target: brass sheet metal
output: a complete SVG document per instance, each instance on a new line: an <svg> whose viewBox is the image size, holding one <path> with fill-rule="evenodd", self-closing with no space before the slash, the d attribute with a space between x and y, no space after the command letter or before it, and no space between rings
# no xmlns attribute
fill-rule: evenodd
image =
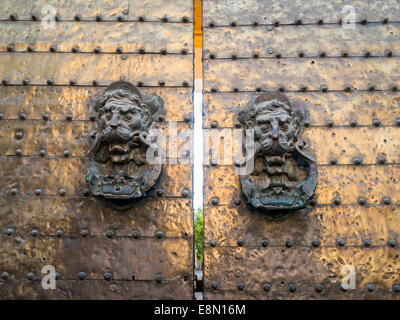
<svg viewBox="0 0 400 320"><path fill-rule="evenodd" d="M400 58L396 57L390 58L364 58L354 57L352 58L306 58L272 59L268 58L256 59L239 59L235 61L228 59L208 60L204 62L204 90L208 92L215 86L221 91L232 91L234 87L244 91L252 91L259 86L266 90L277 90L281 84L289 91L298 91L304 85L310 90L320 90L320 85L325 85L331 90L342 90L346 84L357 90L367 90L370 84L375 85L378 90L388 90L394 84L400 85Z"/></svg>
<svg viewBox="0 0 400 320"><path fill-rule="evenodd" d="M117 47L121 47L124 52L136 52L143 47L148 52L159 53L161 48L165 48L168 53L180 53L181 49L186 49L191 54L193 46L193 24L163 24L156 22L151 23L131 22L106 22L102 23L94 22L61 22L57 23L55 29L47 29L43 27L40 21L36 22L21 21L13 22L8 21L6 22L0 22L0 33L3 34L2 41L0 45L0 51L6 51L9 44L13 44L16 51L26 51L28 45L32 45L35 51L49 52L50 46L56 46L58 51L65 52L71 52L72 47L77 46L80 52L92 52L95 47L100 47L102 52L115 52Z"/></svg>
<svg viewBox="0 0 400 320"><path fill-rule="evenodd" d="M383 17L393 21L399 21L398 10L398 0L385 0L363 1L355 0L344 3L340 0L315 0L311 1L293 0L283 0L279 1L269 0L249 0L244 3L234 0L205 0L203 3L203 25L207 26L210 21L214 21L216 25L226 25L236 20L237 24L251 24L256 20L261 24L271 24L276 20L283 24L293 24L297 18L301 18L304 23L315 23L320 19L327 23L336 23L348 13L347 11L342 12L344 5L350 5L354 6L357 22L364 18L370 21L381 21Z"/></svg>
<svg viewBox="0 0 400 320"><path fill-rule="evenodd" d="M86 179L86 162L85 158L71 158L67 159L61 158L49 158L45 159L38 157L33 158L29 157L0 157L1 172L0 179L2 182L0 188L0 193L10 195L10 188L18 187L19 195L34 195L34 190L38 188L43 190L43 194L49 196L55 196L59 194L59 189L62 188L66 190L66 196L73 197L82 196L87 188ZM160 177L159 186L164 192L164 196L169 197L180 197L183 189L186 188L190 191L192 190L191 163L185 164L165 164ZM155 189L150 195L155 194ZM8 199L12 202L12 197Z"/></svg>
<svg viewBox="0 0 400 320"><path fill-rule="evenodd" d="M137 203L131 208L123 212L113 209L104 202L93 198L49 197L26 196L13 199L0 197L0 234L10 227L19 235L29 235L32 230L37 229L40 235L55 235L57 229L62 229L65 235L79 235L81 230L88 230L90 235L105 235L107 230L113 230L116 236L131 236L138 232L140 237L154 237L157 231L163 231L166 237L193 237L193 230L192 203L191 199L184 199L157 197L151 197Z"/></svg>
<svg viewBox="0 0 400 320"><path fill-rule="evenodd" d="M2 125L0 128L0 155L15 155L15 150L20 147L23 151L23 155L31 155L35 156L39 155L39 150L45 149L48 156L62 156L65 149L68 150L71 156L85 157L88 149L87 142L89 133L95 128L95 123L90 121L71 121L63 120L59 121L27 120L2 120ZM186 123L174 123L158 122L153 125L151 129L159 130L160 140L162 134L167 135L170 131L170 125L176 125L178 134L183 135L178 139L171 139L171 152L169 152L169 144L166 145L167 157L174 158L182 157L181 153L186 150L190 149L191 126ZM16 132L23 132L23 138L19 140L15 137Z"/></svg>
<svg viewBox="0 0 400 320"><path fill-rule="evenodd" d="M164 15L168 15L169 21L180 22L183 16L187 16L193 22L193 1L187 0L161 1L163 0L115 0L111 1L107 0L98 0L76 1L73 6L68 2L61 0L37 0L28 2L24 0L1 0L1 6L0 19L9 19L9 14L17 13L20 20L30 20L33 12L41 19L49 13L42 14L41 12L44 6L53 6L59 15L61 20L73 20L76 14L80 14L83 20L95 20L96 14L101 14L104 20L116 20L119 14L131 20L137 20L140 16L144 17L146 21L159 21Z"/></svg>
<svg viewBox="0 0 400 320"><path fill-rule="evenodd" d="M330 159L335 158L338 164L352 164L354 156L363 158L363 164L376 164L379 156L385 156L387 163L398 163L400 160L400 156L397 151L400 146L400 128L392 126L382 127L358 127L354 128L349 126L347 127L314 127L306 128L302 134L302 138L308 141L310 145L309 149L312 156L317 159L317 163L321 165L326 165L330 163ZM234 130L243 130L239 129L223 128L225 129L209 129L204 131L204 138L208 140L213 153L224 148L226 152L223 157L221 151L221 158L218 164L225 165L232 165L234 162L234 156L238 149L234 140L235 134ZM218 141L217 136L224 137L223 144ZM209 160L212 160L210 152ZM211 163L205 163L206 166Z"/></svg>
<svg viewBox="0 0 400 320"><path fill-rule="evenodd" d="M345 239L346 246L363 246L363 240L370 240L373 246L386 245L389 240L400 239L400 208L394 205L386 206L362 206L354 205L324 206L300 210L284 219L272 220L268 214L252 209L243 202L240 206L234 205L206 206L204 242L208 246L211 240L217 241L217 246L236 246L239 239L244 241L243 247L261 247L261 240L268 240L268 246L285 246L286 240L291 240L294 246L305 246L312 247L312 240L316 239L320 241L320 246L336 246L337 239Z"/></svg>
<svg viewBox="0 0 400 320"><path fill-rule="evenodd" d="M205 300L378 300L397 299L398 294L391 292L380 292L379 295L375 293L366 293L365 290L353 290L349 292L338 292L318 293L314 291L306 292L298 292L294 293L288 292L275 292L271 293L259 292L248 292L250 291L243 292L236 289L236 290L217 291L209 290L205 293Z"/></svg>
<svg viewBox="0 0 400 320"><path fill-rule="evenodd" d="M285 96L291 101L293 105L304 105L309 115L309 122L311 126L326 126L328 120L334 121L334 125L341 126L349 126L350 120L356 120L359 125L371 125L373 119L379 119L383 125L393 125L396 118L400 116L400 110L398 106L400 103L400 93L396 92L373 92L357 91L349 93L341 91L324 93L320 92L311 92L285 93ZM235 122L238 121L238 112L246 107L253 97L260 95L258 92L243 92L239 93L208 93L204 95L204 128L210 128L210 122L216 121L220 127L233 127Z"/></svg>
<svg viewBox="0 0 400 320"><path fill-rule="evenodd" d="M25 113L27 119L42 119L43 114L48 114L50 120L65 120L67 115L72 115L73 120L89 120L90 112L95 100L100 99L103 95L104 87L82 87L40 86L2 86L0 89L0 111L4 116L5 119L18 119L21 113ZM166 121L182 121L185 115L192 115L192 88L165 88L161 87L153 88L145 88L140 88L142 95L149 96L154 94L159 96L164 102Z"/></svg>
<svg viewBox="0 0 400 320"><path fill-rule="evenodd" d="M400 281L399 273L400 267L397 249L387 248L301 248L271 248L209 248L205 249L205 262L206 287L211 289L210 284L214 281L218 282L221 290L237 290L237 284L240 282L245 284L245 290L262 292L264 283L271 283L271 291L286 292L289 296L288 284L296 284L297 288L296 292L314 292L316 284L322 284L326 292L339 292L341 282L344 276L342 272L344 266L354 266L356 274L356 288L365 292L367 283L373 283L378 291L392 291L392 285ZM219 263L209 263L212 261L219 261Z"/></svg>
<svg viewBox="0 0 400 320"><path fill-rule="evenodd" d="M56 290L44 290L39 282L34 282L26 280L20 281L0 281L0 290L2 293L2 299L13 300L18 299L41 300L128 300L133 299L141 300L145 298L151 300L166 299L164 300L185 299L192 299L192 281L170 281L159 284L153 281L117 281L113 280L109 282L103 280L81 281L77 280L69 281L62 280L56 281Z"/></svg>
<svg viewBox="0 0 400 320"><path fill-rule="evenodd" d="M356 29L345 29L337 24L329 25L306 25L298 26L294 25L277 27L270 31L263 27L242 26L236 27L206 28L204 34L206 46L204 50L206 58L211 51L219 58L229 58L233 53L240 57L251 57L256 52L263 57L274 57L278 52L283 57L297 57L300 50L306 56L318 56L321 50L325 51L327 56L340 56L343 50L347 52L349 56L362 56L367 51L371 52L371 55L384 56L386 50L391 50L395 56L400 54L400 45L397 40L399 36L400 28L398 24L383 25L379 24L368 24L364 26L357 25Z"/></svg>
<svg viewBox="0 0 400 320"><path fill-rule="evenodd" d="M390 197L393 203L400 203L400 186L397 179L400 175L400 165L377 165L371 166L367 165L353 166L319 166L318 170L319 174L317 188L315 194L318 204L332 204L335 196L339 195L343 204L357 204L358 198L363 197L366 199L368 204L382 204L382 197ZM220 167L209 167L204 169L204 181L206 181L204 189L204 203L209 205L211 198L216 197L219 199L219 204L231 204L234 198L241 198L241 191L239 179L234 166L224 166Z"/></svg>
<svg viewBox="0 0 400 320"><path fill-rule="evenodd" d="M189 54L188 55L132 54L97 54L75 53L57 53L1 52L0 57L0 72L3 78L8 79L11 84L21 84L23 79L28 79L33 84L46 84L48 79L53 79L56 85L68 85L70 80L74 79L79 85L91 85L94 79L100 85L107 85L122 78L133 83L142 82L147 86L159 86L159 80L165 81L165 86L182 86L183 81L191 83L193 78L192 71L193 56Z"/></svg>
<svg viewBox="0 0 400 320"><path fill-rule="evenodd" d="M8 271L11 279L20 280L25 279L28 272L32 272L41 279L41 270L44 265L53 265L61 274L63 279L70 280L78 279L78 272L86 272L86 279L102 279L105 272L110 271L114 279L131 280L134 274L136 280L153 280L157 274L162 274L165 280L184 280L184 276L189 278L192 273L191 259L192 239L176 239L172 238L163 240L151 238L136 239L130 238L119 238L109 239L105 237L88 237L84 239L79 237L66 237L62 238L52 237L33 238L29 236L23 236L9 237L4 235L0 237L2 244L0 251L0 269Z"/></svg>

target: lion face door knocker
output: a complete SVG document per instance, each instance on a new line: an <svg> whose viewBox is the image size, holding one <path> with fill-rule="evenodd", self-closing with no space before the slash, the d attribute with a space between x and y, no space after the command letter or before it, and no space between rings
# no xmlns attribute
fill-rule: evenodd
<svg viewBox="0 0 400 320"><path fill-rule="evenodd" d="M148 150L156 147L150 142L149 129L155 117L159 115L163 105L162 101L159 97L155 96L148 100L144 99L136 87L129 82L119 81L111 84L105 91L103 98L97 102L94 108L98 115L97 120L97 128L89 136L90 149L87 155L87 181L93 195L108 199L111 204L118 209L127 209L136 199L141 198L156 184L162 169L161 163L156 161L148 161L148 155L157 154L157 150Z"/></svg>
<svg viewBox="0 0 400 320"><path fill-rule="evenodd" d="M317 182L318 173L315 161L311 156L305 153L305 149L308 147L307 143L299 138L304 126L306 118L305 109L292 107L287 98L280 93L266 93L253 99L248 109L239 113L239 120L244 126L245 135L251 132L252 138L243 143L243 148L247 161L251 158L253 165L252 171L241 175L241 187L246 199L253 207L268 210L281 210L285 211L299 209L305 207L308 201L314 194Z"/></svg>

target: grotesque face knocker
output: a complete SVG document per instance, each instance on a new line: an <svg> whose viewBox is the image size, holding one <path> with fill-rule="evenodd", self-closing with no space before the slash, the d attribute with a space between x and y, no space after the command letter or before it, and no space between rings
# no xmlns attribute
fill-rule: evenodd
<svg viewBox="0 0 400 320"><path fill-rule="evenodd" d="M129 82L119 81L111 84L105 91L103 98L97 102L94 108L98 115L97 122L97 130L91 133L89 138L91 146L87 156L87 181L93 195L108 199L113 206L119 209L124 209L130 206L135 199L142 198L155 184L160 175L162 167L160 162L153 157L151 162L148 158L153 155L157 157L157 148L150 140L149 129L155 117L161 110L163 104L161 99L155 95L149 100L145 101L136 87Z"/></svg>
<svg viewBox="0 0 400 320"><path fill-rule="evenodd" d="M308 147L307 143L299 138L302 131L306 115L305 111L301 108L294 108L284 95L276 93L266 93L256 98L252 101L248 110L240 112L239 121L244 124L245 134L252 134L253 139L247 139L243 146L247 163L250 159L254 165L251 171L240 176L242 190L247 200L253 207L267 210L284 211L298 209L305 207L309 199L313 196L316 187L318 174L314 159L304 151Z"/></svg>

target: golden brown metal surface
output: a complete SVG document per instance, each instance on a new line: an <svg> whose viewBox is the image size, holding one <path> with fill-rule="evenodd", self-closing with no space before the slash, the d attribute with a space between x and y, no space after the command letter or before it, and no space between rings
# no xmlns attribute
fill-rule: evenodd
<svg viewBox="0 0 400 320"><path fill-rule="evenodd" d="M374 92L356 91L348 93L341 91L334 92L315 92L285 93L285 96L295 104L296 102L306 106L309 117L310 126L326 126L329 120L333 121L335 126L349 126L351 120L356 120L359 126L368 126L372 124L373 119L379 119L382 125L394 125L396 118L400 117L400 110L398 107L400 100L400 93L388 91L382 92ZM204 95L204 128L210 128L210 122L216 121L219 127L233 127L237 119L238 113L246 107L252 97L256 96L260 93L254 92L222 93L214 94L208 93ZM231 101L234 103L226 103L226 101Z"/></svg>
<svg viewBox="0 0 400 320"><path fill-rule="evenodd" d="M73 280L78 279L78 272L86 272L86 280L97 279L103 279L104 273L108 271L112 274L114 280L131 280L134 275L136 280L154 280L156 275L162 274L164 280L182 280L190 278L192 241L188 239L167 239L163 240L151 238L135 239L131 237L120 237L109 239L104 236L90 236L83 238L78 236L58 238L54 236L41 236L34 238L29 235L9 237L4 234L1 238L2 243L0 256L1 260L0 266L2 270L7 270L11 274L10 279L23 280L28 272L32 272L41 279L43 263L54 266L64 280Z"/></svg>
<svg viewBox="0 0 400 320"><path fill-rule="evenodd" d="M350 85L355 90L368 90L368 86L372 84L378 90L389 90L392 85L400 86L400 58L396 57L390 58L355 58L303 58L277 59L273 58L228 60L207 60L204 64L204 90L208 92L214 87L221 91L232 91L234 87L242 91L252 91L257 87L261 87L266 90L276 91L281 84L288 91L299 91L303 85L309 90L320 90L321 85L326 85L329 90L343 90L346 85Z"/></svg>
<svg viewBox="0 0 400 320"><path fill-rule="evenodd" d="M130 20L139 20L139 17L143 17L147 21L160 21L166 14L170 22L182 22L182 17L186 16L191 21L193 21L193 3L189 0L179 0L171 1L153 0L149 1L137 0L99 0L77 1L72 5L68 2L61 0L37 0L33 1L17 0L2 0L0 3L2 9L0 12L0 19L9 19L11 14L17 14L18 19L25 20L31 20L31 14L37 14L40 19L50 14L54 13L45 7L50 6L54 8L56 13L60 15L60 20L74 20L76 14L80 14L82 20L96 20L96 15L100 14L103 20L108 20L115 21L120 16Z"/></svg>
<svg viewBox="0 0 400 320"><path fill-rule="evenodd" d="M22 281L14 281L0 282L0 289L2 293L2 298L11 300L16 299L43 300L82 300L141 300L145 297L150 300L157 300L161 297L167 300L191 299L192 293L192 285L191 281L171 281L164 283L156 283L153 281L112 281L108 282L103 280L81 281L77 280L69 281L61 280L57 281L57 286L56 290L43 290L40 283L24 280Z"/></svg>
<svg viewBox="0 0 400 320"><path fill-rule="evenodd" d="M0 198L0 214L2 218L0 222L0 230L4 230L9 227L13 228L17 234L28 235L33 230L38 230L40 235L55 235L58 228L62 229L66 235L79 235L82 230L88 230L90 235L102 236L109 230L114 230L117 236L135 236L138 231L139 237L154 237L157 231L163 231L166 237L193 237L192 222L192 203L190 199L178 198L173 198L154 196L140 202L135 206L122 214L104 203L93 198L87 198L82 195L78 197L64 196L66 197L28 195L13 198L5 197Z"/></svg>
<svg viewBox="0 0 400 320"><path fill-rule="evenodd" d="M54 29L44 29L40 21L33 23L28 21L6 22L0 22L0 33L3 34L2 41L0 45L0 51L6 51L8 45L12 44L15 51L26 51L28 45L31 45L35 51L48 52L51 46L56 46L58 52L71 52L73 47L77 47L80 52L93 52L94 48L99 47L102 52L115 52L117 47L121 47L124 52L138 52L142 47L148 52L159 53L161 49L165 49L170 53L180 53L182 49L186 49L188 53L192 53L193 43L193 24L169 24L154 22L145 23L137 22L109 22L105 23L91 22L76 22L72 21L64 22L58 22ZM107 38L103 37L107 33Z"/></svg>
<svg viewBox="0 0 400 320"><path fill-rule="evenodd" d="M399 161L398 153L400 137L398 105L399 101L399 54L398 29L398 1L354 1L345 4L341 1L320 0L316 1L271 1L251 0L243 2L227 0L203 1L204 61L204 124L206 141L214 131L211 150L227 154L233 148L232 135L234 129L242 130L243 126L238 122L239 112L246 110L251 100L266 91L282 91L293 104L307 108L309 122L301 137L310 143L309 152L316 160L319 175L315 198L306 208L279 219L272 219L269 214L252 208L243 197L238 173L233 159L215 164L206 159L204 166L204 187L205 299L398 299L399 272L398 243L400 232L398 185ZM346 292L341 288L344 267L355 267L356 287ZM338 23L340 19L346 20L346 12L342 12L344 4L355 6L355 29L346 29ZM218 145L218 133L222 136L223 146Z"/></svg>
<svg viewBox="0 0 400 320"><path fill-rule="evenodd" d="M0 69L2 85L0 89L0 261L0 299L192 299L193 256L192 166L188 158L192 155L190 134L169 144L180 147L176 153L169 153L158 183L147 196L125 211L118 211L101 199L95 199L88 190L86 175L87 136L95 125L93 109L96 100L103 95L105 87L114 81L125 80L137 85L145 96L159 95L164 103L163 110L151 128L163 131L163 138L173 138L168 126L176 124L178 132L187 131L192 127L193 41L193 2L186 0L168 1L106 0L65 2L60 0L39 1L0 1L0 30L3 35L0 48ZM45 290L41 285L43 265L53 265L62 276L56 283L56 290ZM53 29L45 22L49 20L56 20ZM57 16L52 15L52 6ZM191 151L187 156L182 151Z"/></svg>
<svg viewBox="0 0 400 320"><path fill-rule="evenodd" d="M71 115L73 120L89 120L91 113L91 104L102 96L104 89L103 87L78 87L56 86L52 87L40 86L4 86L0 88L0 109L5 119L19 119L19 115L22 113L26 114L26 119L30 119L41 120L44 114L49 115L49 120L65 120L67 115ZM165 111L165 121L183 121L185 116L191 116L192 112L192 88L164 88L160 87L150 88L142 87L141 91L144 96L155 94L159 96L167 107Z"/></svg>
<svg viewBox="0 0 400 320"><path fill-rule="evenodd" d="M400 230L399 208L394 205L388 205L378 204L363 206L348 204L337 206L333 204L319 205L313 209L304 209L283 220L273 220L260 213L247 207L242 200L242 205L230 205L206 206L207 215L205 217L205 235L204 242L208 247L211 240L215 240L218 246L236 246L239 239L244 241L244 247L261 247L261 240L268 240L268 246L283 247L286 240L291 240L294 246L312 246L312 240L318 239L322 247L336 246L336 240L343 238L348 246L363 246L363 240L374 239L371 245L380 246L385 246L389 240L395 239ZM373 225L369 221L374 221Z"/></svg>
<svg viewBox="0 0 400 320"><path fill-rule="evenodd" d="M74 80L80 85L92 85L93 80L98 81L98 85L107 85L122 78L133 83L140 81L147 86L159 86L159 81L165 81L165 86L181 86L184 81L191 83L193 78L192 73L192 63L193 57L189 55L184 55L136 54L101 54L71 53L57 53L1 52L0 57L0 69L3 79L8 79L10 84L21 84L23 79L28 79L31 84L46 84L49 79L53 80L55 85L68 85L70 80Z"/></svg>
<svg viewBox="0 0 400 320"><path fill-rule="evenodd" d="M261 26L250 29L244 26L221 28L206 28L203 36L207 45L204 49L205 57L209 57L209 53L214 53L217 58L230 58L233 53L242 58L246 57L250 58L256 53L261 57L275 57L278 53L283 57L297 57L301 51L306 57L319 55L322 50L326 52L326 56L341 56L345 50L349 56L362 56L368 51L373 56L384 56L389 49L395 55L399 55L400 51L399 43L395 40L399 37L399 26L395 24L386 25L376 24L369 24L352 29L345 29L335 23L329 25L304 25L298 26L292 25L277 27L270 31ZM233 48L231 43L236 43Z"/></svg>
<svg viewBox="0 0 400 320"><path fill-rule="evenodd" d="M345 2L338 0L314 0L310 1L294 0L283 0L279 1L269 0L249 0L245 1L227 0L203 1L203 25L207 27L212 20L216 26L221 25L227 25L234 21L238 24L250 25L255 21L261 24L273 24L276 20L283 24L294 24L296 19L300 18L303 23L316 23L320 19L327 23L336 23L348 14L348 10L342 11L345 5L350 5L354 7L357 22L364 18L370 21L381 21L384 17L392 21L399 21L398 10L398 0L351 1Z"/></svg>
<svg viewBox="0 0 400 320"><path fill-rule="evenodd" d="M342 204L356 204L359 197L365 197L368 204L377 204L381 203L383 197L390 197L393 203L399 204L400 200L398 179L400 166L396 165L342 165L318 166L319 178L316 191L316 197L319 204L332 204L333 200L336 195L340 195ZM233 166L221 166L204 168L204 181L206 181L204 191L204 203L208 205L213 197L219 198L219 204L231 204L234 199L241 197L241 191L239 182L239 178Z"/></svg>

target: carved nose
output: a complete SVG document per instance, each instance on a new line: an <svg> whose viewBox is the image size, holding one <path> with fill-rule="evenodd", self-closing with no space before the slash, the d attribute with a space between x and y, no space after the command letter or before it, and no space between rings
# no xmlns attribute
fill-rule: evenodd
<svg viewBox="0 0 400 320"><path fill-rule="evenodd" d="M272 139L274 140L278 140L279 138L279 130L276 126L274 129L273 127L272 135Z"/></svg>
<svg viewBox="0 0 400 320"><path fill-rule="evenodd" d="M111 120L109 124L110 126L114 128L118 127L119 123L119 117L118 115L114 115Z"/></svg>

